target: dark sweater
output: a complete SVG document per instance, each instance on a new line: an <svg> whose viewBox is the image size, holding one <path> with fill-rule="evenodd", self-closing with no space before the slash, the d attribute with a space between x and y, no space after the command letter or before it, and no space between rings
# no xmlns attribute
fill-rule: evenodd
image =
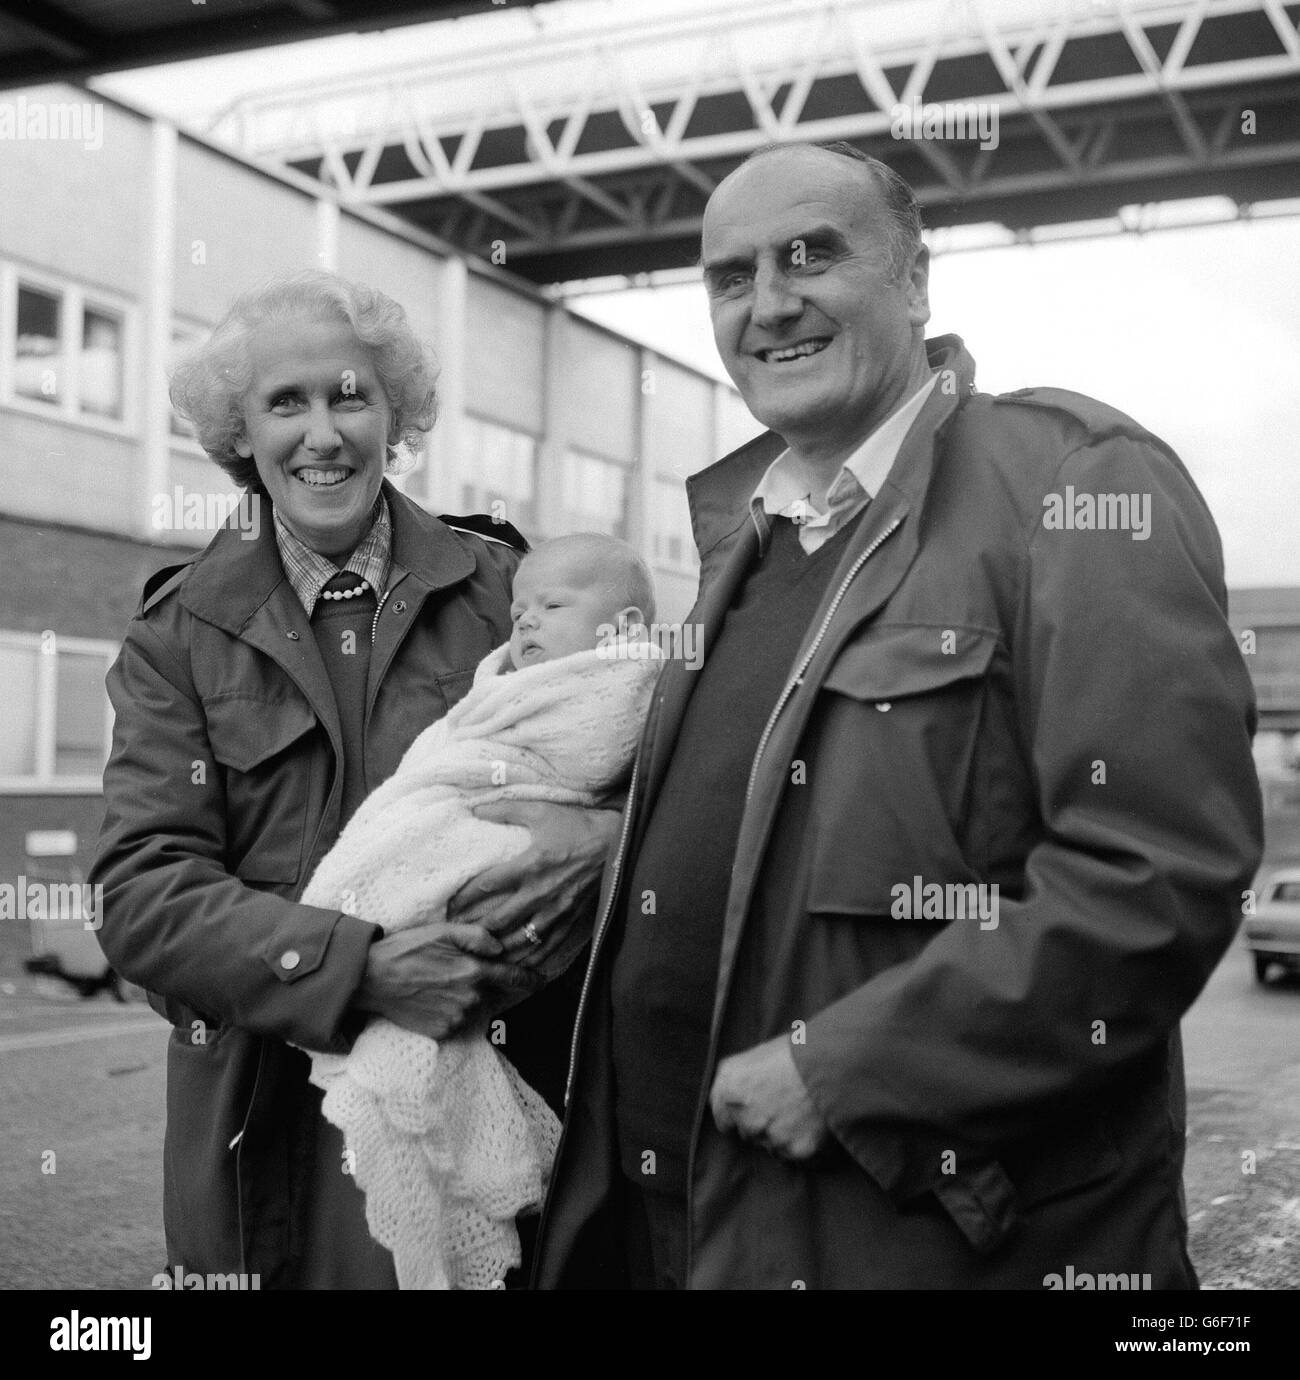
<svg viewBox="0 0 1300 1380"><path fill-rule="evenodd" d="M645 1190L685 1194L688 1145L704 1079L725 908L749 773L761 735L856 522L851 522L810 556L802 551L794 523L774 517L771 538L759 562L749 571L697 676L667 771L633 861L612 973L613 1052L619 1153L624 1173Z"/></svg>
<svg viewBox="0 0 1300 1380"><path fill-rule="evenodd" d="M364 774L364 714L371 650L371 631L377 603L373 591L369 589L353 599L327 600L322 595L313 609L311 626L335 696L343 738L343 797L340 828L344 827L368 792ZM345 579L333 578L325 588L356 587L361 578L348 573Z"/></svg>

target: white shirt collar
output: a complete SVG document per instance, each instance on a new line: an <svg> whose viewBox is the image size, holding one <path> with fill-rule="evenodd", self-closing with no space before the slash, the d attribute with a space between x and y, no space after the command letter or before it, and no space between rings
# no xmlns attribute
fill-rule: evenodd
<svg viewBox="0 0 1300 1380"><path fill-rule="evenodd" d="M769 465L751 498L751 506L760 505L765 512L800 520L804 526L827 526L836 515L843 520L866 501L875 497L892 467L907 433L929 396L939 373L935 372L904 404L868 435L846 460L825 493L811 493L807 477L793 466L788 448Z"/></svg>

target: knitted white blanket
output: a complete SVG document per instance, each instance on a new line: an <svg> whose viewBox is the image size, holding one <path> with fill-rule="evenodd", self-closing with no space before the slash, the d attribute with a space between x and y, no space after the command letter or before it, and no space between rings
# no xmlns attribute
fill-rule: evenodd
<svg viewBox="0 0 1300 1380"><path fill-rule="evenodd" d="M653 643L625 644L582 653L501 675L510 648L497 648L480 663L467 696L415 740L392 776L363 802L313 876L302 896L303 903L343 910L383 925L389 933L420 923L445 921L447 902L466 881L530 845L527 829L478 820L471 808L498 799L562 802L590 807L627 775L660 664ZM497 1288L506 1271L521 1261L515 1216L540 1204L558 1141L559 1124L543 1099L522 1080L499 1047L482 1034L435 1041L375 1017L344 1056L313 1052L311 1080L325 1090L323 1113L344 1135L352 1171L366 1198L367 1221L373 1237L391 1251L402 1288ZM509 1029L508 1014L490 1027L494 1040Z"/></svg>

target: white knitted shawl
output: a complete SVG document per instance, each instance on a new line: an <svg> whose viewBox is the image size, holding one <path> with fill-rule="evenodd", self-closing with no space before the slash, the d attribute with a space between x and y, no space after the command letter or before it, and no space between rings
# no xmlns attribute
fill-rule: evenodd
<svg viewBox="0 0 1300 1380"><path fill-rule="evenodd" d="M306 904L338 909L381 924L389 933L420 923L445 921L447 902L465 882L530 845L527 829L479 820L471 808L498 799L560 802L593 807L600 795L624 781L641 731L660 661L653 643L623 643L500 674L510 648L498 647L480 663L467 696L414 741L393 775L363 802L311 879L301 899ZM521 1259L514 1217L540 1204L558 1141L559 1122L508 1061L509 1012L485 1033L434 1041L378 1017L370 1021L347 1055L312 1053L312 1081L325 1090L323 1113L344 1134L350 1167L363 1191L370 1234L393 1253L400 1288L491 1288Z"/></svg>

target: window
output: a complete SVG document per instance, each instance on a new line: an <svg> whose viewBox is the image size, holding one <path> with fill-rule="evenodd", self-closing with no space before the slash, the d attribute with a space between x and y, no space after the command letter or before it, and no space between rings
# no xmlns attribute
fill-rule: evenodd
<svg viewBox="0 0 1300 1380"><path fill-rule="evenodd" d="M0 633L0 674L8 691L5 714L0 720L0 786L28 788L38 786L87 790L98 789L111 738L111 711L103 681L117 648L111 643L61 637L50 631L40 634Z"/></svg>
<svg viewBox="0 0 1300 1380"><path fill-rule="evenodd" d="M27 271L0 265L0 322L5 322L0 347L0 402L69 420L80 420L121 432L128 420L130 313L124 304L112 302L107 295Z"/></svg>
<svg viewBox="0 0 1300 1380"><path fill-rule="evenodd" d="M588 530L602 532L624 539L627 535L627 471L622 465L578 451L570 450L565 452L562 482L565 529L571 531Z"/></svg>
<svg viewBox="0 0 1300 1380"><path fill-rule="evenodd" d="M80 405L82 413L121 420L123 416L123 321L120 315L86 307L82 316L82 352L79 371Z"/></svg>
<svg viewBox="0 0 1300 1380"><path fill-rule="evenodd" d="M694 541L685 489L680 482L659 477L655 480L652 532L652 559L656 564L681 570L692 571L698 567L698 558Z"/></svg>
<svg viewBox="0 0 1300 1380"><path fill-rule="evenodd" d="M465 463L463 472L474 477L461 485L461 502L466 513L483 513L504 519L526 533L536 527L536 441L531 435L468 415L464 419Z"/></svg>
<svg viewBox="0 0 1300 1380"><path fill-rule="evenodd" d="M63 396L64 367L61 328L62 306L60 296L20 284L17 296L17 336L15 350L14 391L20 396L56 406Z"/></svg>

